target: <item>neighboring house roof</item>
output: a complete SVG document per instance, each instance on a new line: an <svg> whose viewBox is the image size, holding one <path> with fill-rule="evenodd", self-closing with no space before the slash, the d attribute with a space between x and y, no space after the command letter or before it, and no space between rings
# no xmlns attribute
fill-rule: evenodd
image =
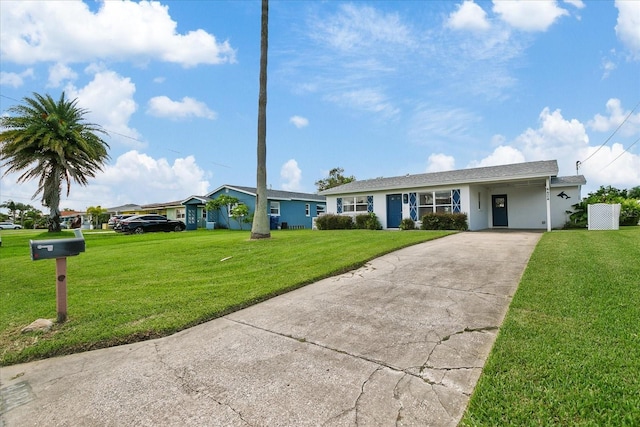
<svg viewBox="0 0 640 427"><path fill-rule="evenodd" d="M172 201L170 202L158 203L143 205L142 204L139 209L144 210L163 209L170 208L174 207L179 208L183 206L182 201Z"/></svg>
<svg viewBox="0 0 640 427"><path fill-rule="evenodd" d="M205 204L212 199L208 198L210 197L192 195L179 202L184 205L193 200L195 200L201 203L201 204Z"/></svg>
<svg viewBox="0 0 640 427"><path fill-rule="evenodd" d="M443 172L428 173L384 178L378 178L366 180L358 180L322 191L321 195L354 193L373 190L385 190L421 187L449 184L467 184L485 182L495 182L517 180L523 180L555 176L558 172L557 160L520 163L487 167L463 169Z"/></svg>
<svg viewBox="0 0 640 427"><path fill-rule="evenodd" d="M61 218L62 217L69 217L79 215L83 215L87 213L85 212L78 211L72 210L65 210L60 213Z"/></svg>
<svg viewBox="0 0 640 427"><path fill-rule="evenodd" d="M326 198L321 195L310 193L305 193L277 190L267 189L267 198L271 200L299 200L306 201L325 202ZM209 197L224 188L228 188L254 196L256 196L257 191L256 187L250 187L231 185L223 185L211 192L205 197Z"/></svg>
<svg viewBox="0 0 640 427"><path fill-rule="evenodd" d="M136 204L128 204L124 205L114 207L108 208L107 207L107 212L110 213L115 213L125 211L136 211L141 209L141 206Z"/></svg>

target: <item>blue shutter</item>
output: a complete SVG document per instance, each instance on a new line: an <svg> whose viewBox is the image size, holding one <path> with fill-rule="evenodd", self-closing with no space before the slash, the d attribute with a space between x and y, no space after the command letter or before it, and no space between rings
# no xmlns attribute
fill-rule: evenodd
<svg viewBox="0 0 640 427"><path fill-rule="evenodd" d="M459 189L456 189L452 191L453 212L455 213L459 213L461 212L461 208L460 191Z"/></svg>
<svg viewBox="0 0 640 427"><path fill-rule="evenodd" d="M337 214L342 214L342 198L337 198Z"/></svg>
<svg viewBox="0 0 640 427"><path fill-rule="evenodd" d="M418 219L417 197L417 193L411 193L409 194L410 214L410 218L415 221L419 220Z"/></svg>
<svg viewBox="0 0 640 427"><path fill-rule="evenodd" d="M369 213L374 212L373 203L373 196L367 196L367 212Z"/></svg>

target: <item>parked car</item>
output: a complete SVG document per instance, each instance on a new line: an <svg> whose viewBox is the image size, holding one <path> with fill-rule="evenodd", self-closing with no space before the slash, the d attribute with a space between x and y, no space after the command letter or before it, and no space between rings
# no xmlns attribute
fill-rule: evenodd
<svg viewBox="0 0 640 427"><path fill-rule="evenodd" d="M0 222L0 229L13 229L17 230L22 228L22 226L17 224L15 224L12 222L4 221L6 222Z"/></svg>
<svg viewBox="0 0 640 427"><path fill-rule="evenodd" d="M131 214L126 214L128 215L115 215L109 218L108 223L107 222L108 227L114 229L116 224L123 219L129 218L133 216L135 216Z"/></svg>
<svg viewBox="0 0 640 427"><path fill-rule="evenodd" d="M145 215L138 215L129 217L121 220L113 227L116 232L141 234L147 232L153 232L162 231L167 232L174 231L179 232L185 230L186 226L184 222L177 220L171 220L162 215L152 214Z"/></svg>

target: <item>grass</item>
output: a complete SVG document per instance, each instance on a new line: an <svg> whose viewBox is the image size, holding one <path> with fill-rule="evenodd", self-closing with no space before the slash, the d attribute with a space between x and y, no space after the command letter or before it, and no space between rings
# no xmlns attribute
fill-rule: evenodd
<svg viewBox="0 0 640 427"><path fill-rule="evenodd" d="M74 236L69 230L56 235L33 230L3 231L0 257L0 365L6 365L164 336L326 277L357 268L373 258L400 248L446 235L451 233L422 231L396 232L361 230L322 231L302 230L273 231L270 240L249 241L249 232L217 230L203 230L180 233L155 233L140 235L122 235L114 233L85 233L86 252L67 260L68 321L56 325L48 332L21 333L21 329L38 318L56 319L55 260L31 261L28 241Z"/></svg>
<svg viewBox="0 0 640 427"><path fill-rule="evenodd" d="M613 426L640 425L640 227L624 227L619 231L568 231L548 233L543 236L530 260L461 424L465 426L530 425Z"/></svg>

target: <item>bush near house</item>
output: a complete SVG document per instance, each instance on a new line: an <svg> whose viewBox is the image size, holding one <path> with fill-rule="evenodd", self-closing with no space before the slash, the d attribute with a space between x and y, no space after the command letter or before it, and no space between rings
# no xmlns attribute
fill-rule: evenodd
<svg viewBox="0 0 640 427"><path fill-rule="evenodd" d="M317 217L316 221L316 225L319 230L353 229L354 227L353 221L351 216L344 215L328 214Z"/></svg>
<svg viewBox="0 0 640 427"><path fill-rule="evenodd" d="M371 212L370 213L357 215L355 218L355 228L358 229L381 230L382 226L379 221L375 213Z"/></svg>
<svg viewBox="0 0 640 427"><path fill-rule="evenodd" d="M445 213L438 212L426 214L422 218L422 223L421 228L424 230L453 230L466 231L468 228L467 219L467 215L463 213Z"/></svg>
<svg viewBox="0 0 640 427"><path fill-rule="evenodd" d="M404 218L401 222L399 228L402 230L412 230L416 229L416 226L415 221L410 218Z"/></svg>

